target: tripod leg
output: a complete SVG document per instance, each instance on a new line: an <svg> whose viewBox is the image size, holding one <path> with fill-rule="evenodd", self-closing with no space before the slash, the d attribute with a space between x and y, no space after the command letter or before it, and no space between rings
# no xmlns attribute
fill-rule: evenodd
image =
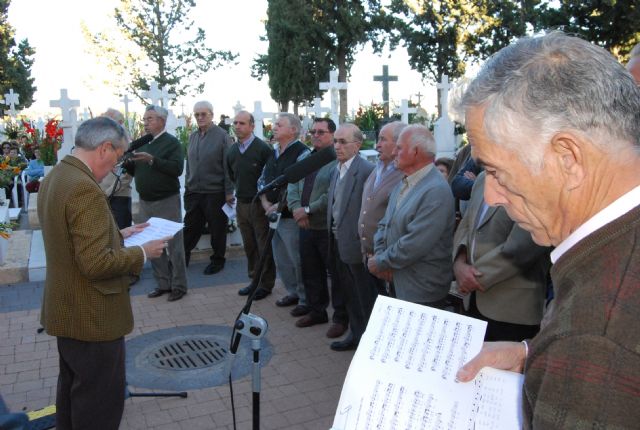
<svg viewBox="0 0 640 430"><path fill-rule="evenodd" d="M253 392L252 396L253 400L253 430L259 430L260 426L260 400L261 382L260 359L260 339L252 339L253 361L253 371L252 378Z"/></svg>

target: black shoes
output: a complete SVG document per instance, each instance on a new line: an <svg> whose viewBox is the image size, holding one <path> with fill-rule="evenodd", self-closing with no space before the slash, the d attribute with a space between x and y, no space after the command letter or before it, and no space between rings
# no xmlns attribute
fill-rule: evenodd
<svg viewBox="0 0 640 430"><path fill-rule="evenodd" d="M170 294L168 298L168 301L171 302L179 300L187 294L186 291L177 290L173 290Z"/></svg>
<svg viewBox="0 0 640 430"><path fill-rule="evenodd" d="M251 285L249 285L247 286L242 288L238 291L238 295L243 296L248 296L251 290Z"/></svg>
<svg viewBox="0 0 640 430"><path fill-rule="evenodd" d="M262 288L258 288L254 296L254 300L261 300L265 298L272 293L272 292ZM251 291L251 285L244 287L239 290L238 293L241 296L248 296Z"/></svg>
<svg viewBox="0 0 640 430"><path fill-rule="evenodd" d="M157 288L152 291L153 292L148 293L148 298L155 298L171 292L168 290L161 290Z"/></svg>
<svg viewBox="0 0 640 430"><path fill-rule="evenodd" d="M330 348L335 351L345 351L354 350L356 349L358 345L353 339L350 335L345 340L339 341L335 341L330 344Z"/></svg>
<svg viewBox="0 0 640 430"><path fill-rule="evenodd" d="M319 324L323 324L328 322L328 318L326 314L318 316L312 313L308 313L308 314L299 319L295 322L296 327L303 328L308 327Z"/></svg>
<svg viewBox="0 0 640 430"><path fill-rule="evenodd" d="M215 274L221 271L224 267L224 263L212 262L205 268L203 273L206 275L210 275Z"/></svg>
<svg viewBox="0 0 640 430"><path fill-rule="evenodd" d="M281 307L285 307L294 305L298 305L299 299L300 298L288 295L280 299L275 302L276 306Z"/></svg>
<svg viewBox="0 0 640 430"><path fill-rule="evenodd" d="M310 312L310 308L304 305L296 305L290 312L291 315L295 317L300 317L306 315Z"/></svg>

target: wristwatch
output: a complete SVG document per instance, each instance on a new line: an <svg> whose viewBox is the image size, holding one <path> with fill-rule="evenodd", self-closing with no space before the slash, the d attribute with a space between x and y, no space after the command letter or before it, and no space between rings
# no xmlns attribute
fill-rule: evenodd
<svg viewBox="0 0 640 430"><path fill-rule="evenodd" d="M152 166L154 162L154 158L151 158L149 162L148 161L149 166Z"/></svg>
<svg viewBox="0 0 640 430"><path fill-rule="evenodd" d="M310 213L310 208L309 206L305 206L304 209L305 213L308 214Z"/></svg>

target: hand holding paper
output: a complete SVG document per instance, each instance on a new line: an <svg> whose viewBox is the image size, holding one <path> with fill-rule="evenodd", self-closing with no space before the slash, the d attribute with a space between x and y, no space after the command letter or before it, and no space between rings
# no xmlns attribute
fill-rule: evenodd
<svg viewBox="0 0 640 430"><path fill-rule="evenodd" d="M124 243L125 247L137 246L141 246L150 241L158 240L165 241L170 240L177 232L183 228L183 224L156 217L152 217L144 224L149 224L140 230L139 228L129 236L125 238ZM127 228L130 229L135 228L136 226Z"/></svg>

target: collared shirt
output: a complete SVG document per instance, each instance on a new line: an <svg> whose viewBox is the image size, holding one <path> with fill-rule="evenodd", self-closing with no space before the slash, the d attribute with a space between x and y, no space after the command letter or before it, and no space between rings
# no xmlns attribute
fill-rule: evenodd
<svg viewBox="0 0 640 430"><path fill-rule="evenodd" d="M345 162L343 163L339 163L335 166L338 170L339 174L339 179L343 179L344 176L348 170L356 156L358 156L358 153L351 158Z"/></svg>
<svg viewBox="0 0 640 430"><path fill-rule="evenodd" d="M374 188L377 188L381 181L393 171L397 170L393 161L390 162L386 165L381 161L379 159L375 167L376 175L374 183Z"/></svg>
<svg viewBox="0 0 640 430"><path fill-rule="evenodd" d="M157 139L165 133L166 133L166 130L162 130L158 135L154 136L152 141L151 142L155 141Z"/></svg>
<svg viewBox="0 0 640 430"><path fill-rule="evenodd" d="M254 134L250 134L250 136L245 140L241 142L238 142L238 148L241 154L245 154L244 153L249 147L253 141L255 137Z"/></svg>
<svg viewBox="0 0 640 430"><path fill-rule="evenodd" d="M596 214L572 233L553 250L550 255L553 264L566 252L587 236L592 233L632 210L640 204L640 185L625 194L616 200Z"/></svg>
<svg viewBox="0 0 640 430"><path fill-rule="evenodd" d="M425 166L412 174L403 178L402 183L402 187L399 194L397 199L396 208L401 202L410 192L412 188L430 172L434 165L433 163L430 163Z"/></svg>

